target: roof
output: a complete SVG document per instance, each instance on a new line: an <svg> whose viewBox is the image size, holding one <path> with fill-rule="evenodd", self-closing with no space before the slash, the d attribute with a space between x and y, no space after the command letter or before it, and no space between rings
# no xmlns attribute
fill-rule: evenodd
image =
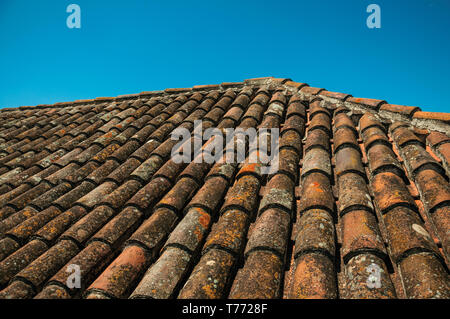
<svg viewBox="0 0 450 319"><path fill-rule="evenodd" d="M383 100L358 98L286 79L268 78L160 91L0 110L0 298L409 298L450 298L449 264L450 242L450 114L423 112L420 108L389 104ZM263 162L228 163L224 161L178 163L170 156L176 141L169 138L175 129L183 128L193 133L195 120L202 120L203 128L280 128L278 171L262 174Z"/></svg>

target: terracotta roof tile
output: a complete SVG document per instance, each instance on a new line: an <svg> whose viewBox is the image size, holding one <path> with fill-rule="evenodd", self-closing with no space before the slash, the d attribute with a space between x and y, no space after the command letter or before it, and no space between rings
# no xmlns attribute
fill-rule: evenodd
<svg viewBox="0 0 450 319"><path fill-rule="evenodd" d="M150 267L129 298L144 298L167 299L175 297L175 291L181 280L184 280L184 275L189 265L190 259L189 253L182 249L174 247L169 247L162 253L160 258Z"/></svg>
<svg viewBox="0 0 450 319"><path fill-rule="evenodd" d="M71 296L67 292L63 287L56 285L52 284L54 285L49 285L44 288L35 298L36 299L70 299Z"/></svg>
<svg viewBox="0 0 450 319"><path fill-rule="evenodd" d="M337 295L335 270L332 262L329 257L320 253L312 252L312 253L300 255L296 261L292 281L288 295L289 298L294 299L335 299Z"/></svg>
<svg viewBox="0 0 450 319"><path fill-rule="evenodd" d="M364 178L360 174L352 172L349 172L338 177L339 200L339 204L338 206L341 217L342 216L350 211L355 209L364 210L373 213L374 209L366 183Z"/></svg>
<svg viewBox="0 0 450 319"><path fill-rule="evenodd" d="M355 206L342 217L342 237L343 245L342 249L344 261L347 262L351 260L355 255L362 251L371 251L373 254L386 256L387 254L381 234L374 214L366 210L360 210Z"/></svg>
<svg viewBox="0 0 450 319"><path fill-rule="evenodd" d="M305 94L312 95L316 95L323 91L326 89L313 87L305 86L304 87L300 89L300 92Z"/></svg>
<svg viewBox="0 0 450 319"><path fill-rule="evenodd" d="M286 86L293 87L298 90L299 90L304 87L309 86L305 83L301 83L292 81L286 81L285 84Z"/></svg>
<svg viewBox="0 0 450 319"><path fill-rule="evenodd" d="M310 209L303 214L298 223L295 244L294 255L295 259L299 257L303 254L308 254L308 252L317 251L327 256L332 257L335 255L335 243L334 239L335 235L334 232L335 232L333 219L328 210L324 210L317 208L319 209Z"/></svg>
<svg viewBox="0 0 450 319"><path fill-rule="evenodd" d="M80 265L80 270L83 275L80 279L82 288L87 289L87 283L93 280L98 273L104 263L109 261L111 252L110 248L107 244L97 241L88 246L73 258L57 273L49 280L48 284L36 298L48 299L50 295L57 299L70 298L71 296L79 294L76 287L70 289L67 285L67 281L72 273L66 271L70 265ZM65 290L63 291L58 290L58 295L54 296L56 287L60 288Z"/></svg>
<svg viewBox="0 0 450 319"><path fill-rule="evenodd" d="M393 299L398 297L397 295L388 270L382 259L373 254L366 253L362 253L349 260L348 264L346 266L346 270L348 274L346 277L345 287L346 287L343 297L350 299L358 299L362 298L373 299ZM372 269L377 267L380 281L379 288L375 289L369 286L366 282L371 282L370 271L360 271L360 269Z"/></svg>
<svg viewBox="0 0 450 319"><path fill-rule="evenodd" d="M412 117L415 112L420 111L420 108L411 106L396 105L390 104L384 104L380 107L380 111L385 111L399 113L405 115L409 117Z"/></svg>
<svg viewBox="0 0 450 319"><path fill-rule="evenodd" d="M335 204L332 196L330 183L329 178L325 175L321 173L317 172L313 172L303 179L302 190L302 195L300 203L298 207L299 212L302 213L309 209L320 208L325 209L331 213L334 209Z"/></svg>
<svg viewBox="0 0 450 319"><path fill-rule="evenodd" d="M417 213L408 208L399 206L400 207L393 208L390 212L386 214L384 220L391 245L391 254L395 262L399 263L410 251L417 250L432 252L434 252L439 255L437 248L428 232L424 228Z"/></svg>
<svg viewBox="0 0 450 319"><path fill-rule="evenodd" d="M33 287L29 285L22 281L14 281L7 287L4 290L0 291L0 298L3 299L24 299L28 298L28 299L32 298L32 297L34 293Z"/></svg>
<svg viewBox="0 0 450 319"><path fill-rule="evenodd" d="M245 255L249 256L254 252L261 250L265 250L270 251L278 257L283 262L286 251L289 229L291 219L289 214L282 210L277 208L270 208L260 213L260 214L252 228L249 234L249 238L245 250Z"/></svg>
<svg viewBox="0 0 450 319"><path fill-rule="evenodd" d="M228 298L231 299L272 299L280 297L280 291L279 287L281 283L283 270L282 261L273 254L266 251L256 251L248 257L244 266L237 273Z"/></svg>
<svg viewBox="0 0 450 319"><path fill-rule="evenodd" d="M348 97L350 98L346 99L346 102L358 104L365 106L371 109L377 110L379 109L381 105L386 104L387 102L383 100L374 99L362 98Z"/></svg>
<svg viewBox="0 0 450 319"><path fill-rule="evenodd" d="M304 178L308 175L314 173L320 173L324 175L329 178L331 178L332 172L331 164L328 152L321 148L311 148L305 155L303 160L303 164L302 168L301 173L302 178Z"/></svg>
<svg viewBox="0 0 450 319"><path fill-rule="evenodd" d="M9 256L21 246L14 240L11 238L7 237L0 240L0 245L1 251L0 260L4 260L5 258Z"/></svg>
<svg viewBox="0 0 450 319"><path fill-rule="evenodd" d="M362 135L364 142L365 150L368 151L374 146L379 145L386 145L384 146L390 147L390 143L388 138L384 131L377 126L373 126L368 128L362 133Z"/></svg>
<svg viewBox="0 0 450 319"><path fill-rule="evenodd" d="M352 172L359 174L365 177L365 171L360 156L360 152L353 147L344 147L346 148L341 148L336 152L335 157L336 163L335 172L338 177L344 174Z"/></svg>
<svg viewBox="0 0 450 319"><path fill-rule="evenodd" d="M334 142L334 152L336 153L345 148L349 147L358 150L356 151L360 151L359 146L357 142L357 137L355 133L356 132L355 128L351 129L351 126L340 126L340 128L336 129L333 136Z"/></svg>
<svg viewBox="0 0 450 319"><path fill-rule="evenodd" d="M305 152L308 152L310 149L319 147L328 152L330 151L330 144L329 137L325 131L323 130L310 130L308 133L305 145Z"/></svg>
<svg viewBox="0 0 450 319"><path fill-rule="evenodd" d="M70 299L157 298L448 298L450 291L447 278L450 243L448 237L450 200L449 177L450 145L447 114L423 112L418 108L390 104L382 100L354 98L348 94L328 91L284 78L265 77L242 82L195 86L191 89L170 89L123 96L0 110L0 298ZM259 149L254 147L247 152L245 163L225 163L226 156L216 163L176 163L170 154L179 141L170 138L176 128L186 128L191 137L182 146L194 145L194 120L203 120L203 133L208 128L280 128L278 170L264 175L265 163ZM83 272L80 289L67 287L67 266L77 264ZM372 289L367 284L375 267L380 271L381 288ZM259 163L249 162L252 155L259 155ZM269 143L271 134L261 134ZM232 151L233 141L225 146Z"/></svg>
<svg viewBox="0 0 450 319"><path fill-rule="evenodd" d="M124 238L128 233L128 235L139 226L142 221L143 214L140 209L132 206L127 206L118 214L113 218L104 226L91 238L91 242L101 241L107 243L112 247L116 248L128 237Z"/></svg>
<svg viewBox="0 0 450 319"><path fill-rule="evenodd" d="M343 93L336 92L326 91L322 91L321 90L320 95L323 96L340 100L344 101L352 95Z"/></svg>
<svg viewBox="0 0 450 319"><path fill-rule="evenodd" d="M328 115L324 113L316 113L314 117L310 120L309 127L309 131L313 130L314 129L320 129L322 130L329 135L331 134L331 128L330 119L329 115Z"/></svg>
<svg viewBox="0 0 450 319"><path fill-rule="evenodd" d="M421 119L438 120L448 123L450 122L450 114L448 113L443 113L429 112L425 112L419 111L421 112L416 112L413 117L417 119Z"/></svg>
<svg viewBox="0 0 450 319"><path fill-rule="evenodd" d="M204 254L198 262L191 275L182 288L177 298L184 299L198 298L205 299L214 299L227 297L225 292L226 284L230 278L230 272L235 262L235 257L226 251L218 249L211 249ZM208 278L214 278L214 280L208 280Z"/></svg>
<svg viewBox="0 0 450 319"><path fill-rule="evenodd" d="M47 245L43 242L38 240L34 240L22 248L9 255L6 259L2 260L0 266L2 277L0 283L2 286L8 283L17 273L34 260L42 254L48 249Z"/></svg>
<svg viewBox="0 0 450 319"><path fill-rule="evenodd" d="M432 131L427 137L427 142L429 142L431 146L436 147L445 143L450 143L450 138L448 135L438 132Z"/></svg>
<svg viewBox="0 0 450 319"><path fill-rule="evenodd" d="M421 254L414 254L403 260L400 267L406 278L404 281L407 295L411 298L449 298L448 278L446 280L444 266L432 255L423 253Z"/></svg>
<svg viewBox="0 0 450 319"><path fill-rule="evenodd" d="M133 245L125 248L124 250L108 267L89 287L86 291L85 296L88 297L91 292L97 292L102 293L109 297L119 298L124 297L129 289L129 285L136 280L136 276L148 265L149 259L144 249L137 246Z"/></svg>
<svg viewBox="0 0 450 319"><path fill-rule="evenodd" d="M377 205L382 213L386 213L397 206L405 206L411 208L416 209L415 204L404 183L398 176L393 174L389 172L381 172L373 177L372 184L372 188Z"/></svg>
<svg viewBox="0 0 450 319"><path fill-rule="evenodd" d="M279 173L284 174L294 183L296 183L298 179L298 171L299 153L300 151L296 149L288 148L285 145L283 149L282 147L279 152ZM287 136L287 134L284 134L283 137Z"/></svg>

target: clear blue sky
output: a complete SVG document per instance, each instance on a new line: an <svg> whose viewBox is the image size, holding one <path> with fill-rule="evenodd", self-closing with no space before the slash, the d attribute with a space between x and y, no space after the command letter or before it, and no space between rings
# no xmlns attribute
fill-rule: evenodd
<svg viewBox="0 0 450 319"><path fill-rule="evenodd" d="M199 84L214 84L264 76L287 77L299 82L361 97L385 99L394 104L413 105L429 111L450 112L450 0L346 0L286 1L220 0L198 1L131 0L123 1L77 0L0 0L0 107L43 104L156 90L172 87L189 87ZM81 29L69 29L66 25L66 7L73 2L81 7ZM381 29L368 29L366 8L371 2L381 6Z"/></svg>

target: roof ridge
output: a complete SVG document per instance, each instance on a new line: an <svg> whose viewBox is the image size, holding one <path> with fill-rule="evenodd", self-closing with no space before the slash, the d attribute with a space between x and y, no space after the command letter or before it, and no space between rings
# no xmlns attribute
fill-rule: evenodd
<svg viewBox="0 0 450 319"><path fill-rule="evenodd" d="M259 86L266 85L274 89L281 87L292 93L299 93L301 97L311 102L316 99L321 100L321 106L330 109L335 109L342 107L358 114L362 114L368 112L372 113L379 121L391 123L398 121L404 121L415 127L422 129L438 131L450 135L450 113L434 112L426 112L415 106L410 106L390 104L385 100L374 99L370 98L355 98L351 94L329 91L324 88L311 87L306 83L300 82L296 82L289 78L276 78L272 76L254 78L246 79L241 82L223 82L219 84L196 85L191 88L168 88L164 90L144 91L140 93L120 95L115 97L99 97L92 99L83 99L67 102L59 102L52 104L42 104L34 106L23 106L12 108L6 108L0 109L0 113L11 111L50 108L59 108L86 104L97 103L117 102L134 99L160 97L170 97L175 95L186 94L197 92L207 92L213 90L225 91L229 89L239 89L248 86Z"/></svg>

